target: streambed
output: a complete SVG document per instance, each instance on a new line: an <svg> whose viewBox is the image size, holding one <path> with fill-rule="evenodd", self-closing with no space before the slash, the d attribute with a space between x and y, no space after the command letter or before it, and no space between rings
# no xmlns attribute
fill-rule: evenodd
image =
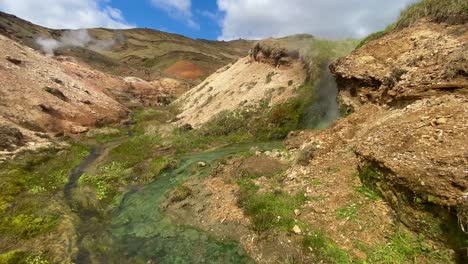
<svg viewBox="0 0 468 264"><path fill-rule="evenodd" d="M87 227L82 230L81 237L88 236L84 243L82 237L79 241L82 249L75 263L107 263L111 262L126 263L254 263L237 241L221 241L216 239L208 233L192 227L176 225L161 211L160 206L166 199L169 192L190 177L202 177L209 174L213 162L222 158L236 153L248 151L251 147L256 146L266 150L276 148L282 143L276 142L269 143L243 144L224 147L214 150L180 156L177 168L163 173L152 182L143 186L134 187L120 196L116 201L112 210L110 220L103 223L92 223L96 220L90 216L88 211L79 216ZM94 149L71 176L70 180L77 182L80 176L93 161L97 159L102 152L102 146ZM93 244L98 245L95 252L83 243L88 245L90 236L95 240ZM202 168L196 165L202 161L208 165ZM68 184L68 192L76 185Z"/></svg>

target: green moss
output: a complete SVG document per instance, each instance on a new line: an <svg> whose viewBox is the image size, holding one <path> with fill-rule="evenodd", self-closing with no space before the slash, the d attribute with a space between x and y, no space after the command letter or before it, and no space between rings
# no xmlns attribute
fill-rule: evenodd
<svg viewBox="0 0 468 264"><path fill-rule="evenodd" d="M340 117L347 117L353 113L354 113L354 109L350 106L349 106L342 104L340 106Z"/></svg>
<svg viewBox="0 0 468 264"><path fill-rule="evenodd" d="M45 255L41 253L33 253L15 250L2 254L0 254L0 264L48 264L50 263Z"/></svg>
<svg viewBox="0 0 468 264"><path fill-rule="evenodd" d="M133 119L135 123L133 130L136 135L143 135L154 126L159 126L168 122L175 117L177 110L173 107L151 107L149 108L145 108L138 110L133 113Z"/></svg>
<svg viewBox="0 0 468 264"><path fill-rule="evenodd" d="M110 153L110 157L112 161L119 163L125 164L126 167L129 168L151 157L152 154L160 147L161 141L161 137L157 135L140 135L132 138L126 141L117 147L113 149Z"/></svg>
<svg viewBox="0 0 468 264"><path fill-rule="evenodd" d="M118 188L127 184L127 176L126 168L125 164L117 162L113 162L109 164L101 167L100 167L95 175L84 174L80 177L79 184L92 187L96 192L96 194L99 200L111 201L118 191Z"/></svg>
<svg viewBox="0 0 468 264"><path fill-rule="evenodd" d="M112 128L115 129L115 133L109 133L99 134L94 137L97 142L102 143L114 141L127 135L128 133L129 132L125 129L121 128Z"/></svg>
<svg viewBox="0 0 468 264"><path fill-rule="evenodd" d="M191 189L185 185L180 185L172 192L171 199L171 200L175 202L179 202L184 200L192 194L192 189Z"/></svg>
<svg viewBox="0 0 468 264"><path fill-rule="evenodd" d="M303 245L304 249L311 252L315 255L318 260L317 262L322 261L326 263L334 263L338 264L353 263L352 259L349 255L345 250L341 249L329 238L326 235L323 231L313 231L306 235L303 239Z"/></svg>
<svg viewBox="0 0 468 264"><path fill-rule="evenodd" d="M59 222L60 218L58 214L48 207L52 201L56 199L55 194L62 191L70 173L88 153L87 148L80 145L72 145L69 149L60 151L53 150L49 149L33 153L27 153L13 160L6 162L0 169L0 187L2 191L0 194L0 233L7 236L12 236L17 238L28 239L32 238L41 234L47 233L54 229Z"/></svg>

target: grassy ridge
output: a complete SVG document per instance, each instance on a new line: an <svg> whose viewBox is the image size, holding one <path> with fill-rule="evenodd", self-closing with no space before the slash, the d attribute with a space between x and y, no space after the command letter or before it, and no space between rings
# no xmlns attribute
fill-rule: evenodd
<svg viewBox="0 0 468 264"><path fill-rule="evenodd" d="M358 44L357 48L359 48L371 41L378 39L395 30L400 30L412 26L422 19L425 18L432 22L438 23L459 24L468 23L468 2L465 0L422 0L411 5L401 12L400 16L396 22L388 26L385 30L373 33L365 38Z"/></svg>
<svg viewBox="0 0 468 264"><path fill-rule="evenodd" d="M396 24L396 29L402 29L411 26L423 18L427 18L433 22L439 23L458 24L462 24L468 22L468 2L465 0L423 0L411 5L402 12Z"/></svg>

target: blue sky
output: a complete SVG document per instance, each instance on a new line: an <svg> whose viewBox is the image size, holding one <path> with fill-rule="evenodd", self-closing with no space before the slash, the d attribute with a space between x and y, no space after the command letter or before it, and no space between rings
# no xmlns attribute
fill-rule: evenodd
<svg viewBox="0 0 468 264"><path fill-rule="evenodd" d="M216 0L212 0L192 1L191 9L194 21L198 24L198 27L190 26L182 19L172 16L166 11L160 8L155 7L150 1L142 0L137 1L119 0L112 0L112 6L121 10L127 22L140 27L146 27L179 34L194 38L215 39L221 35L221 28L219 24L219 17L215 17L218 12Z"/></svg>
<svg viewBox="0 0 468 264"><path fill-rule="evenodd" d="M52 28L63 28L70 29L99 27L116 28L145 27L179 34L194 38L229 40L241 38L248 39L258 39L270 37L280 37L295 34L308 33L319 37L332 39L347 38L361 38L373 32L381 30L396 20L402 9L416 0L290 0L170 0L18 0L0 0L0 10L20 17L37 24Z"/></svg>

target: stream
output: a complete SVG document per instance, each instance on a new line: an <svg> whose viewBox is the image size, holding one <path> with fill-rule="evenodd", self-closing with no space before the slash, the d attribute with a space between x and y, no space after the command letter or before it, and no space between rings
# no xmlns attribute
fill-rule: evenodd
<svg viewBox="0 0 468 264"><path fill-rule="evenodd" d="M254 145L266 150L277 148L281 145L280 141L271 143L243 144L224 147L214 150L186 155L179 157L179 164L177 168L163 173L156 178L154 182L145 185L131 188L114 201L114 205L110 214L110 220L96 223L96 214L88 212L78 212L82 223L79 229L79 237L80 251L74 263L238 263L253 263L237 241L219 241L208 233L192 227L176 225L160 210L160 204L166 200L169 192L190 177L202 177L209 174L213 162L227 156L240 152L247 151ZM77 187L79 178L93 162L97 160L108 146L116 143L111 142L106 145L100 145L93 147L90 153L70 175L70 179L64 190L67 201L72 201L72 189ZM89 243L90 238L94 239L96 245L100 245L95 252L90 252L89 246L83 245ZM201 161L208 165L202 169L195 165Z"/></svg>

